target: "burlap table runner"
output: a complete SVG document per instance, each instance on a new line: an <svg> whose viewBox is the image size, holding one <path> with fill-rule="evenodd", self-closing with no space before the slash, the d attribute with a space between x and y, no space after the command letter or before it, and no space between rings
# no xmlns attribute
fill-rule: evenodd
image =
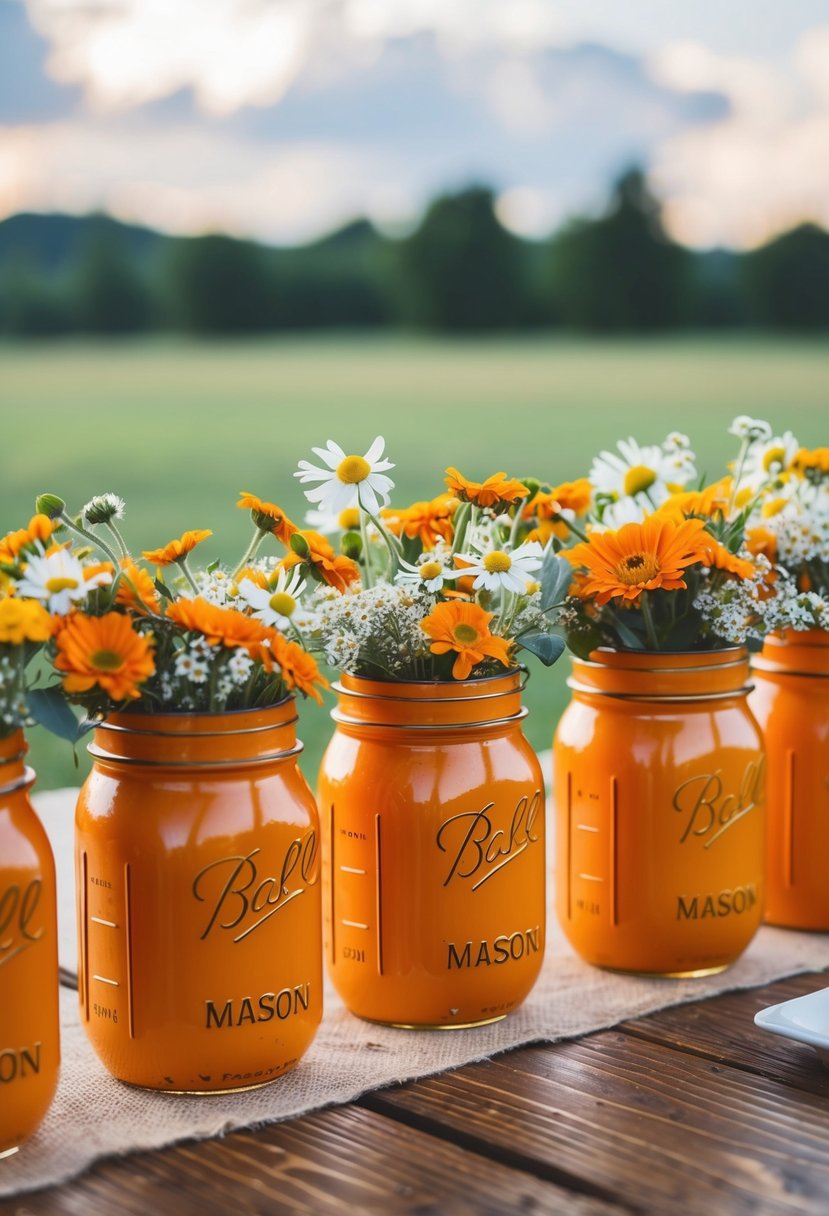
<svg viewBox="0 0 829 1216"><path fill-rule="evenodd" d="M75 992L62 990L62 1074L56 1099L40 1131L19 1153L0 1164L0 1196L39 1188L74 1177L102 1156L156 1148L184 1139L212 1137L236 1128L283 1119L332 1104L348 1102L368 1090L449 1069L530 1042L559 1040L612 1026L625 1019L730 990L753 987L796 973L829 967L829 936L763 928L742 959L724 974L697 980L653 980L615 975L593 969L574 957L550 914L546 959L540 980L522 1008L503 1022L473 1030L446 1032L405 1032L364 1023L347 1013L333 990L326 988L326 1012L319 1034L297 1070L263 1089L237 1095L195 1098L158 1094L129 1088L109 1076L92 1052L79 1023ZM72 868L72 822L76 790L62 790L40 795L35 802L53 841L59 872L61 963L75 967L75 922Z"/></svg>

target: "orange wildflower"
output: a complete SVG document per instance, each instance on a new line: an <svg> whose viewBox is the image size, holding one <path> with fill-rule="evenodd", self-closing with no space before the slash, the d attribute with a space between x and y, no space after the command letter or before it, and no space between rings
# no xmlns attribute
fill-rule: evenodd
<svg viewBox="0 0 829 1216"><path fill-rule="evenodd" d="M57 526L57 521L52 520L44 514L36 514L31 519L27 527L7 533L0 541L0 562L14 565L22 550L38 541L44 542L49 539Z"/></svg>
<svg viewBox="0 0 829 1216"><path fill-rule="evenodd" d="M69 694L89 692L96 684L116 702L139 698L141 684L154 674L155 666L152 651L154 641L151 635L137 633L132 627L129 618L117 612L111 612L99 617L92 617L77 613L66 619L56 638L57 652L54 662L57 669L64 674L63 687Z"/></svg>
<svg viewBox="0 0 829 1216"><path fill-rule="evenodd" d="M302 556L294 551L289 552L280 564L288 570L299 564L306 564L312 567L322 581L342 592L353 582L359 579L359 569L355 562L345 556L336 554L330 543L318 532L307 530L299 530L298 534L307 543L308 553Z"/></svg>
<svg viewBox="0 0 829 1216"><path fill-rule="evenodd" d="M761 526L757 526L746 530L746 546L749 552L754 556L764 555L770 562L775 563L777 554L777 540L774 534L767 528Z"/></svg>
<svg viewBox="0 0 829 1216"><path fill-rule="evenodd" d="M268 633L267 643L258 647L254 657L260 660L268 671L273 671L278 666L288 691L298 690L314 699L318 704L322 704L320 689L329 687L329 683L320 672L314 657L296 643L287 639L277 629L270 629Z"/></svg>
<svg viewBox="0 0 829 1216"><path fill-rule="evenodd" d="M200 633L213 645L220 644L228 648L241 647L248 649L264 641L268 635L268 628L255 618L233 609L213 604L201 597L191 599L179 598L167 608L166 619L180 625L183 629Z"/></svg>
<svg viewBox="0 0 829 1216"><path fill-rule="evenodd" d="M747 559L732 553L718 541L712 539L708 544L706 554L706 564L711 567L732 574L741 579L753 578L757 572L754 563Z"/></svg>
<svg viewBox="0 0 829 1216"><path fill-rule="evenodd" d="M430 651L438 656L455 651L457 655L452 670L453 677L462 680L468 678L472 669L486 658L494 658L505 666L509 666L511 645L506 639L490 634L489 625L493 614L485 612L478 604L456 601L439 603L430 614L421 621L421 627L431 640Z"/></svg>
<svg viewBox="0 0 829 1216"><path fill-rule="evenodd" d="M687 567L699 562L707 564L712 540L702 520L692 519L678 523L669 517L653 514L642 523L629 523L617 531L593 532L587 541L579 544L564 554L574 565L585 569L585 577L577 592L581 598L594 599L601 606L614 597L627 601L636 599L643 591L659 589L673 590L687 587L682 576Z"/></svg>
<svg viewBox="0 0 829 1216"><path fill-rule="evenodd" d="M680 491L673 494L657 508L659 514L668 515L679 521L689 516L699 516L709 519L717 515L723 516L727 513L731 492L731 478L725 478L720 481L712 484L699 491Z"/></svg>
<svg viewBox="0 0 829 1216"><path fill-rule="evenodd" d="M46 609L36 600L5 597L0 601L0 644L20 645L26 642L44 642L50 638L54 630L54 621Z"/></svg>
<svg viewBox="0 0 829 1216"><path fill-rule="evenodd" d="M462 501L474 503L480 507L491 507L500 503L509 504L528 496L529 492L528 488L518 480L508 479L503 471L494 474L481 483L468 480L454 466L446 469L445 481L450 493Z"/></svg>
<svg viewBox="0 0 829 1216"><path fill-rule="evenodd" d="M803 476L810 472L814 471L822 477L829 476L829 446L813 449L800 448L789 466L792 471Z"/></svg>
<svg viewBox="0 0 829 1216"><path fill-rule="evenodd" d="M256 496L247 492L240 492L240 498L236 504L238 508L250 510L253 522L260 531L273 533L282 544L288 546L291 535L298 531L296 525L291 521L280 507L275 504L262 500Z"/></svg>
<svg viewBox="0 0 829 1216"><path fill-rule="evenodd" d="M385 524L392 533L398 536L402 534L411 539L418 538L425 551L432 550L439 541L450 543L453 535L452 515L457 505L458 500L453 494L446 492L429 501L419 501L406 508L398 510L387 508L381 513Z"/></svg>
<svg viewBox="0 0 829 1216"><path fill-rule="evenodd" d="M116 595L116 604L142 615L149 613L156 614L160 613L160 600L151 577L146 571L127 558L121 560L122 576L119 580Z"/></svg>
<svg viewBox="0 0 829 1216"><path fill-rule="evenodd" d="M524 508L524 517L528 518L535 514L542 520L554 520L565 510L570 510L577 516L583 516L588 510L592 500L593 488L588 478L580 478L574 481L562 483L548 491L539 491L533 500Z"/></svg>
<svg viewBox="0 0 829 1216"><path fill-rule="evenodd" d="M212 530L190 530L184 532L180 538L171 541L161 548L143 552L143 557L148 561L158 566L163 566L182 561L199 543L213 535Z"/></svg>

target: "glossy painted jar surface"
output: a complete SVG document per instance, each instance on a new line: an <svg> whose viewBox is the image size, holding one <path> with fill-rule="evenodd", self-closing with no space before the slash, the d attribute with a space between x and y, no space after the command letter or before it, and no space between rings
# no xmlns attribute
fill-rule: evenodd
<svg viewBox="0 0 829 1216"><path fill-rule="evenodd" d="M532 988L544 959L545 925L544 786L538 760L522 733L520 672L467 682L380 682L344 675L338 689L337 727L321 766L319 790L323 827L324 909L327 957L334 985L351 1011L370 1020L406 1027L459 1027L495 1021L519 1006Z"/></svg>
<svg viewBox="0 0 829 1216"><path fill-rule="evenodd" d="M82 1024L102 1062L119 1080L154 1089L199 1093L246 1088L270 1082L295 1066L313 1038L322 1015L322 966L318 819L314 799L296 764L295 705L292 698L268 709L220 714L113 715L94 735L94 767L81 792L76 815L76 854L79 915L79 995Z"/></svg>
<svg viewBox="0 0 829 1216"><path fill-rule="evenodd" d="M14 1152L37 1128L50 1106L57 1085L60 1063L59 1024L59 992L55 868L49 840L27 796L35 775L24 763L26 744L21 730L0 740L0 1158Z"/></svg>
<svg viewBox="0 0 829 1216"><path fill-rule="evenodd" d="M749 670L747 653L741 649L687 653L627 652L599 649L587 661L573 660L572 699L559 724L554 741L556 820L556 896L558 917L571 944L589 963L618 970L665 975L700 975L724 969L744 951L761 922L764 899L764 771L761 732L747 705Z"/></svg>
<svg viewBox="0 0 829 1216"><path fill-rule="evenodd" d="M748 701L764 733L768 768L768 848L766 921L780 926L829 931L829 886L826 860L829 855L829 633L813 630L768 636L762 653L753 660L755 687Z"/></svg>

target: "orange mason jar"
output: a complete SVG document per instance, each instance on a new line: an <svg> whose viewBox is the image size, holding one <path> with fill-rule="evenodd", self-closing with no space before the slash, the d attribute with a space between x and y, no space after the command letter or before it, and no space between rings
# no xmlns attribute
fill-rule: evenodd
<svg viewBox="0 0 829 1216"><path fill-rule="evenodd" d="M103 1064L119 1079L148 1088L187 1093L220 1092L266 1084L294 1067L312 1040L322 1015L322 959L317 812L312 794L298 768L294 700L290 698L268 709L209 714L112 715L97 731L90 749L96 763L80 794L76 819L76 855L79 922L79 992L82 1023Z"/></svg>
<svg viewBox="0 0 829 1216"><path fill-rule="evenodd" d="M752 660L756 685L748 701L764 733L768 767L768 850L766 920L780 926L829 931L829 888L825 864L829 849L829 635L822 629L768 636L762 653Z"/></svg>
<svg viewBox="0 0 829 1216"><path fill-rule="evenodd" d="M349 1009L363 1018L399 1026L443 1028L476 1025L499 1020L525 1000L541 969L545 938L545 816L543 779L538 760L522 733L520 672L464 682L380 682L343 674L338 690L337 728L322 763L319 788L324 840L326 950L333 982Z"/></svg>
<svg viewBox="0 0 829 1216"><path fill-rule="evenodd" d="M623 652L600 648L587 661L573 660L573 697L558 726L554 744L556 816L556 892L558 917L573 947L590 963L618 970L673 976L695 976L723 970L746 948L761 921L764 898L764 771L761 733L747 705L749 666L745 649L684 653Z"/></svg>
<svg viewBox="0 0 829 1216"><path fill-rule="evenodd" d="M57 931L55 869L49 840L29 801L28 791L34 780L34 772L23 764L26 747L22 731L18 730L0 740L0 1159L14 1152L35 1130L48 1110L56 1088L60 1066Z"/></svg>

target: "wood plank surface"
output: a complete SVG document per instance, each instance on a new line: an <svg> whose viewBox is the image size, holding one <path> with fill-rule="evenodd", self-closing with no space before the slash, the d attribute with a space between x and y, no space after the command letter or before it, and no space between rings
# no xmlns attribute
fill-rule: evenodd
<svg viewBox="0 0 829 1216"><path fill-rule="evenodd" d="M629 1216L629 1209L572 1194L550 1183L492 1161L366 1109L348 1105L253 1131L236 1132L217 1140L191 1142L160 1151L98 1162L85 1176L62 1186L0 1202L0 1212L13 1216L146 1216L173 1213L177 1216L212 1216L219 1213L312 1216L371 1213L388 1214L503 1216L511 1212L542 1216L566 1212L578 1216Z"/></svg>
<svg viewBox="0 0 829 1216"><path fill-rule="evenodd" d="M805 976L664 1011L579 1040L520 1049L483 1063L365 1095L359 1102L260 1129L101 1162L80 1178L61 1186L0 1202L1 1216L146 1216L151 1213L197 1216L246 1212L326 1216L330 1213L381 1213L385 1216L506 1216L510 1213L571 1213L575 1216L784 1216L827 1216L829 1205L829 1075L811 1049L759 1031L752 1023L756 1010L827 985L828 975Z"/></svg>

